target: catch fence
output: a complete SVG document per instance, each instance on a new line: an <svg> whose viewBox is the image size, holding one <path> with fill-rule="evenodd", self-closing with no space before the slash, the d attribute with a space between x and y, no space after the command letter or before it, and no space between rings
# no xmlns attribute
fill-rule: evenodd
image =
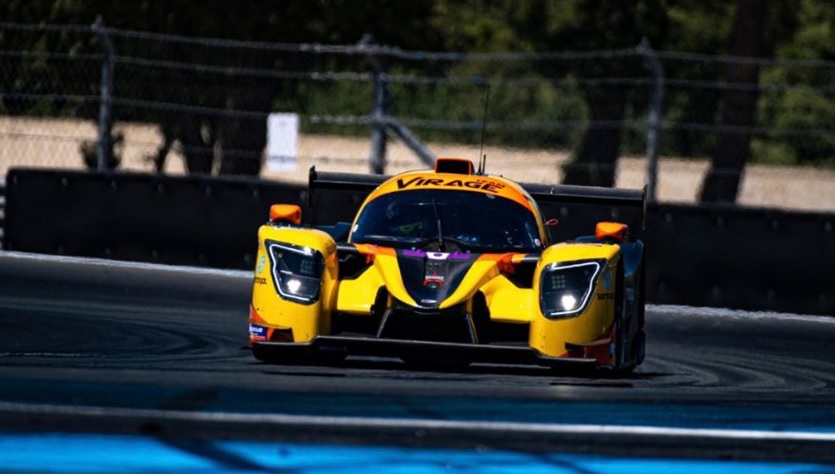
<svg viewBox="0 0 835 474"><path fill-rule="evenodd" d="M477 53L409 51L374 44L369 37L354 45L260 43L163 35L113 29L102 25L29 25L0 23L0 175L10 166L97 167L178 173L249 174L301 182L309 165L336 171L392 173L421 166L433 155L462 155L478 160L482 144L488 156L488 170L524 181L556 182L568 178L627 187L651 184L658 169L657 197L667 201L693 201L723 136L750 137L751 157L741 150L736 160L747 162L739 203L835 210L835 186L830 186L835 162L835 62L740 58L657 51L647 44L612 51L521 53ZM265 166L269 115L276 112L297 114L300 131L295 161L275 171ZM751 120L728 120L728 95L754 99ZM759 83L734 83L727 80L729 66L754 65L759 71ZM739 172L732 159L730 168L715 167L713 174L732 176ZM790 167L797 164L819 166L814 172ZM484 114L488 83L490 99ZM664 157L656 169L653 158Z"/></svg>

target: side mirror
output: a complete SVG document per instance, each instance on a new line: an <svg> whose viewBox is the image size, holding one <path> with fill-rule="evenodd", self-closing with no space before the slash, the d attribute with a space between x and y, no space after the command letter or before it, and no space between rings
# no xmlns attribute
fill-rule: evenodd
<svg viewBox="0 0 835 474"><path fill-rule="evenodd" d="M269 215L270 223L274 223L286 222L295 225L300 225L302 215L300 206L292 204L274 204L270 206Z"/></svg>
<svg viewBox="0 0 835 474"><path fill-rule="evenodd" d="M613 240L619 243L622 243L628 240L629 236L629 227L625 224L614 222L598 222L595 231L595 238L600 241L611 241Z"/></svg>

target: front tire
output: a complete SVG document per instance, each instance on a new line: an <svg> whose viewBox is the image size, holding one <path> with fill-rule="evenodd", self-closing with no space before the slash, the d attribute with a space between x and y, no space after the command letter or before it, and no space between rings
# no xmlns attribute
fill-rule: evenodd
<svg viewBox="0 0 835 474"><path fill-rule="evenodd" d="M645 360L646 338L644 330L644 293L643 282L644 268L642 263L640 270L636 274L632 283L633 299L631 303L627 300L625 274L622 261L618 269L618 281L616 293L617 302L616 313L616 328L615 371L622 375L630 374Z"/></svg>
<svg viewBox="0 0 835 474"><path fill-rule="evenodd" d="M611 368L614 376L623 376L628 375L635 369L635 364L631 364L628 356L629 352L629 335L628 326L629 326L625 287L625 273L622 259L618 265L616 276L615 306L614 355L614 360Z"/></svg>

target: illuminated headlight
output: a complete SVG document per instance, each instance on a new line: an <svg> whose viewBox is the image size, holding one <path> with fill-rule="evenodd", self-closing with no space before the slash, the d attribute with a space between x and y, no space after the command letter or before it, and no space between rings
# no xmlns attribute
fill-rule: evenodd
<svg viewBox="0 0 835 474"><path fill-rule="evenodd" d="M606 260L588 260L582 261L549 264L542 272L540 279L540 306L543 314L550 319L560 319L573 317L579 315L588 305L593 294L597 278L605 266Z"/></svg>
<svg viewBox="0 0 835 474"><path fill-rule="evenodd" d="M298 294L298 293L301 288L302 284L301 280L300 280L296 278L291 278L286 281L286 286L291 294Z"/></svg>
<svg viewBox="0 0 835 474"><path fill-rule="evenodd" d="M576 309L578 303L578 299L574 295L570 294L566 294L561 297L560 302L563 310L570 311Z"/></svg>
<svg viewBox="0 0 835 474"><path fill-rule="evenodd" d="M324 264L323 258L320 252L311 248L282 243L267 241L266 244L271 261L273 281L281 297L287 300L308 304L318 301Z"/></svg>

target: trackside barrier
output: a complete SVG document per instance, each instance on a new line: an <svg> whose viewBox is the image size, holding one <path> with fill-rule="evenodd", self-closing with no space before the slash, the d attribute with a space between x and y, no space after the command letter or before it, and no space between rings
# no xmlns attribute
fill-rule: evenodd
<svg viewBox="0 0 835 474"><path fill-rule="evenodd" d="M240 179L207 177L177 177L158 175L17 169L12 169L7 173L6 232L3 249L29 252L225 268L252 268L257 243L256 229L268 219L268 202L299 202L305 199L306 187Z"/></svg>
<svg viewBox="0 0 835 474"><path fill-rule="evenodd" d="M658 205L649 207L647 224L648 258L646 287L649 301L661 304L675 304L811 314L835 315L835 214L826 214L715 206Z"/></svg>
<svg viewBox="0 0 835 474"><path fill-rule="evenodd" d="M32 252L226 268L252 269L256 242L255 229L266 220L269 204L277 202L307 204L306 188L296 185L212 177L182 177L13 169L7 174L5 249ZM775 210L675 205L650 205L646 217L646 227L641 236L647 244L646 290L648 302L814 314L835 315L835 214L796 213ZM546 216L561 219L553 231L558 240L592 232L595 220L636 218L617 207L548 203L542 206ZM305 208L306 220L346 219L360 203L362 189L342 189L331 199L323 199L314 190L313 208Z"/></svg>

